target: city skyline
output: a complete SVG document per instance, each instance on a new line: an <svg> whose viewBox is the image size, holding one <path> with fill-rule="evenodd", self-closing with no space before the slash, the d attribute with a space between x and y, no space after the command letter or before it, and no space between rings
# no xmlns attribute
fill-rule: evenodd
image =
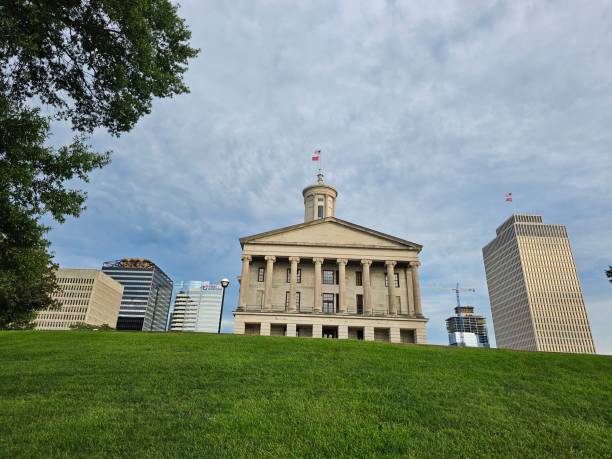
<svg viewBox="0 0 612 459"><path fill-rule="evenodd" d="M297 223L301 221L299 190L313 181L312 151L320 149L328 178L350 201L338 201L338 212L347 220L424 244L421 273L423 304L429 315L428 342L445 344L447 340L444 324L454 297L425 287L431 284L453 286L457 280L478 290L466 299L492 323L480 248L490 240L490 235L514 210L503 199L511 191L518 211L543 215L547 222L567 225L598 353L612 354L610 288L603 272L610 263L612 210L605 188L612 168L610 123L611 65L605 58L612 50L612 42L601 7L593 3L588 9L570 4L561 10L501 2L497 7L420 6L412 11L393 10L377 3L353 9L321 4L284 11L260 6L256 11L186 2L180 9L194 33L193 44L204 50L186 75L192 94L154 103L153 114L141 120L132 133L117 139L96 132L92 141L97 149L114 149L113 164L91 175L87 208L82 217L54 227L49 236L59 265L69 267L97 268L106 260L132 256L153 259L174 279L230 279L222 329L231 332L230 315L237 302L240 265L237 237ZM222 28L227 16L243 17L228 30ZM58 128L55 139L60 143L68 134ZM402 15L402 28L394 22L393 16ZM569 33L574 37L570 47L565 42Z"/></svg>

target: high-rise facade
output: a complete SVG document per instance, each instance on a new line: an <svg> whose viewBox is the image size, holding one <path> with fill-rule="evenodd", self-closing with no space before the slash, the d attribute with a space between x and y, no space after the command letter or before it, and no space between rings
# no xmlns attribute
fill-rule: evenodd
<svg viewBox="0 0 612 459"><path fill-rule="evenodd" d="M37 315L34 323L35 329L50 330L68 329L77 324L98 325L107 325L115 329L120 307L123 290L122 285L100 271L91 269L58 269L56 275L60 290L52 297L60 303L60 308L41 310Z"/></svg>
<svg viewBox="0 0 612 459"><path fill-rule="evenodd" d="M148 331L165 331L169 312L173 284L171 279L154 263L146 259L126 258L121 260L105 262L102 268L103 272L117 281L124 286L124 290L117 325L117 330Z"/></svg>
<svg viewBox="0 0 612 459"><path fill-rule="evenodd" d="M455 315L446 319L446 323L450 346L481 347L489 347L489 341L486 320L483 316L475 315L473 306L457 306L455 309Z"/></svg>
<svg viewBox="0 0 612 459"><path fill-rule="evenodd" d="M203 281L180 281L174 283L173 302L173 312L170 327L170 331L197 332L205 332L216 333L218 329L218 323L221 306L223 289L221 285Z"/></svg>
<svg viewBox="0 0 612 459"><path fill-rule="evenodd" d="M503 348L557 352L591 353L595 351L585 305L565 225L544 224L541 216L515 214L496 229L497 237L483 248L483 254L497 346Z"/></svg>

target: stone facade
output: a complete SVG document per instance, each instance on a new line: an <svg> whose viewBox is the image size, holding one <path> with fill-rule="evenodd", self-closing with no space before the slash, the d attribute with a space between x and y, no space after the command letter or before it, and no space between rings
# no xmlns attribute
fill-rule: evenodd
<svg viewBox="0 0 612 459"><path fill-rule="evenodd" d="M337 191L324 183L320 174L318 183L304 189L305 223L242 238L242 272L239 279L241 284L238 308L234 312L236 334L249 334L344 338L420 343L426 342L426 319L422 312L419 284L419 259L420 245L335 218Z"/></svg>
<svg viewBox="0 0 612 459"><path fill-rule="evenodd" d="M35 328L41 330L49 330L70 329L71 326L83 323L90 325L107 325L115 329L123 291L123 286L99 270L85 269L58 269L56 274L60 290L54 297L62 305L57 309L47 309L39 312L34 322Z"/></svg>

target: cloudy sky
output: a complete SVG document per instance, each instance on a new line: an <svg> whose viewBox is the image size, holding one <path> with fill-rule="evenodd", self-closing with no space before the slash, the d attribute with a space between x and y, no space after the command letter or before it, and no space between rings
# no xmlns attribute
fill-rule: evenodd
<svg viewBox="0 0 612 459"><path fill-rule="evenodd" d="M101 132L92 139L97 148L114 150L112 165L92 175L87 210L81 218L54 227L50 235L58 263L67 267L99 267L103 261L127 257L150 257L175 280L231 278L224 327L230 332L240 266L239 237L303 221L302 189L315 180L310 153L322 148L327 182L338 188L337 217L422 244L422 288L430 342L447 344L444 322L454 307L454 293L427 286L452 286L458 281L477 290L464 298L491 319L481 248L495 236L495 229L513 210L504 201L504 192L514 193L517 211L541 213L547 223L563 223L568 227L598 352L612 354L612 289L603 272L612 259L612 1L493 1L447 2L413 1L279 2L183 0L180 12L193 31L193 45L203 50L185 75L192 93L155 103L152 114L142 119L133 131L116 140Z"/></svg>

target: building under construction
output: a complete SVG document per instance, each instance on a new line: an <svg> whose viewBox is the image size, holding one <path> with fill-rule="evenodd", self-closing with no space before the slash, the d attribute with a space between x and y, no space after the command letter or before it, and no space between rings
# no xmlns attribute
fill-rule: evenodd
<svg viewBox="0 0 612 459"><path fill-rule="evenodd" d="M479 347L490 347L489 342L486 321L485 317L474 314L474 307L470 306L457 306L455 309L455 315L446 319L446 323L450 346Z"/></svg>

